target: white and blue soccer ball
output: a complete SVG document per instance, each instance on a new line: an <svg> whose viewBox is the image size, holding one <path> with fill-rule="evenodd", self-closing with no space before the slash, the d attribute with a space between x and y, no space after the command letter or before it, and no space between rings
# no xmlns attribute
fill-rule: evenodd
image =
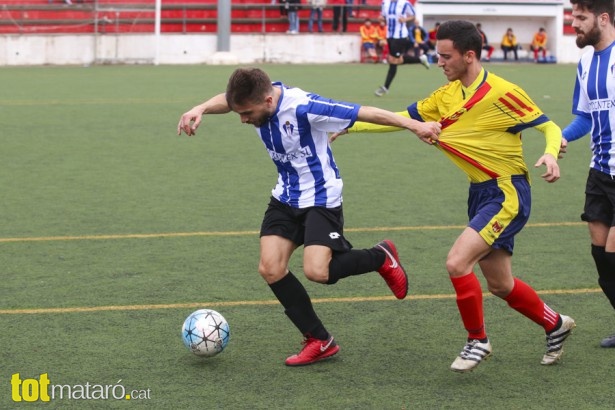
<svg viewBox="0 0 615 410"><path fill-rule="evenodd" d="M225 318L217 311L209 309L200 309L189 315L184 322L182 328L182 339L185 346L193 353L198 356L210 357L216 355L224 350L228 343L230 338L230 330L229 325Z"/></svg>

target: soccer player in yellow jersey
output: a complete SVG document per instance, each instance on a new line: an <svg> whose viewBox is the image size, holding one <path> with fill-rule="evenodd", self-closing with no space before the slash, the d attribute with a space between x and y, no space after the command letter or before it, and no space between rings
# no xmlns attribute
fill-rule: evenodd
<svg viewBox="0 0 615 410"><path fill-rule="evenodd" d="M479 265L491 293L507 302L509 306L541 326L546 332L547 349L541 362L544 366L556 363L563 353L563 344L575 326L574 320L553 310L542 301L533 288L512 275L511 262L515 236L528 221L531 205L530 182L528 168L523 159L521 131L533 127L545 134L546 140L546 151L536 162L535 167L546 166L546 171L541 177L548 182L555 182L560 176L557 160L561 141L561 129L549 119L521 88L485 70L480 63L482 40L478 31L472 23L464 21L448 21L440 25L437 35L438 66L442 68L449 82L425 99L411 105L401 114L420 121L439 121L442 128L438 140L420 138L439 149L467 174L470 181L468 205L469 222L450 250L445 264L456 293L456 299L461 318L468 335L466 344L451 366L451 371L468 372L493 353L484 325L482 288L474 272L475 264ZM398 130L393 127L384 127L357 122L348 132L381 132Z"/></svg>

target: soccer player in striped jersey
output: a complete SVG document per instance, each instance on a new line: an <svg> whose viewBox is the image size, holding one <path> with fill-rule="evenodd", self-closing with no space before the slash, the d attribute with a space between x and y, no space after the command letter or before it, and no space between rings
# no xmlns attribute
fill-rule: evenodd
<svg viewBox="0 0 615 410"><path fill-rule="evenodd" d="M586 196L584 210L580 218L588 223L591 242L591 251L598 273L598 283L611 304L615 308L615 148L614 142L615 134L615 28L613 22L615 15L615 6L613 0L571 0L573 21L572 26L577 33L576 41L578 48L592 46L593 50L584 53L578 64L576 81L574 89L572 111L576 118L563 130L562 146L565 148L568 142L577 140L591 131L591 145L592 155L585 191ZM615 347L615 333L602 340L601 347Z"/></svg>
<svg viewBox="0 0 615 410"><path fill-rule="evenodd" d="M409 37L408 24L415 20L415 11L411 3L407 0L383 0L380 14L386 19L387 29L387 41L389 52L387 59L389 65L384 85L380 86L375 92L375 96L382 96L388 93L392 82L396 75L398 65L407 64L422 64L429 69L430 64L426 55L424 54L420 56L409 55L408 52L413 49L413 43Z"/></svg>
<svg viewBox="0 0 615 410"><path fill-rule="evenodd" d="M474 24L466 21L448 21L441 24L436 36L437 42L438 64L450 82L419 102L411 104L402 114L420 121L439 121L443 127L438 140L431 142L460 168L470 179L468 206L469 222L450 250L445 264L456 295L456 301L467 336L466 344L451 366L451 371L468 372L492 354L492 346L485 330L481 286L474 272L475 266L479 265L491 293L504 300L513 308L543 328L546 334L547 349L541 361L542 365L551 365L559 360L563 352L563 343L575 326L574 320L553 310L538 295L530 285L513 276L511 264L515 236L528 221L531 205L529 170L523 159L521 131L532 127L545 134L546 150L534 165L547 167L542 177L546 182L555 182L560 176L557 160L561 142L561 129L549 119L521 88L485 70L480 63L482 39ZM369 131L373 132L394 131L393 127L382 127L358 122L348 130L354 132Z"/></svg>
<svg viewBox="0 0 615 410"><path fill-rule="evenodd" d="M290 257L299 246L304 245L303 269L308 280L332 285L342 278L378 271L398 300L405 298L408 290L407 275L399 260L395 245L389 240L383 240L372 248L355 250L343 235L342 180L329 144L328 133L342 130L358 120L407 128L424 140L436 138L441 126L437 122L424 123L377 108L333 100L276 82L272 83L267 74L258 68L241 68L234 71L229 80L226 92L213 97L183 114L178 125L178 134L194 135L204 115L237 112L243 124L253 124L278 172L278 179L261 225L259 272L284 308L287 316L305 337L304 346L300 352L286 359L286 365L295 366L306 365L337 354L339 347L316 314L306 289L288 268Z"/></svg>

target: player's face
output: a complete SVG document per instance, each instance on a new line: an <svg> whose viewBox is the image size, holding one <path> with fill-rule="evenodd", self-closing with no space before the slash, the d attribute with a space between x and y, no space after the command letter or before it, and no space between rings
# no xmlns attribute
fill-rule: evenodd
<svg viewBox="0 0 615 410"><path fill-rule="evenodd" d="M254 103L237 104L231 109L239 115L242 123L254 125L255 127L259 127L268 121L273 112L272 108L273 104L273 99L271 96L267 96L262 102Z"/></svg>
<svg viewBox="0 0 615 410"><path fill-rule="evenodd" d="M576 39L576 43L579 48L582 48L589 45L594 46L601 40L601 33L597 18L593 13L585 9L580 9L577 4L572 4L572 14L573 20L571 26L574 28L577 35Z"/></svg>
<svg viewBox="0 0 615 410"><path fill-rule="evenodd" d="M468 67L465 56L453 47L453 41L447 39L445 40L437 40L436 46L436 50L438 54L438 66L442 68L445 75L449 81L459 80L467 73Z"/></svg>

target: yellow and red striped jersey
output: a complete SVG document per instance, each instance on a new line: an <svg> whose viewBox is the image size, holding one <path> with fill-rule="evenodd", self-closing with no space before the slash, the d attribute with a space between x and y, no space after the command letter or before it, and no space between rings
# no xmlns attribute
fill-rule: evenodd
<svg viewBox="0 0 615 410"><path fill-rule="evenodd" d="M492 178L518 174L528 174L528 168L523 157L521 138L521 131L547 123L559 130L520 87L482 69L476 80L467 88L462 85L460 81L453 81L433 92L430 96L407 107L407 112L402 114L420 121L439 121L443 126L437 146L461 169L465 172L471 182L482 182ZM557 158L561 139L561 132L546 132L547 142L546 152ZM385 127L357 122L348 132L379 132L396 130L392 127Z"/></svg>

